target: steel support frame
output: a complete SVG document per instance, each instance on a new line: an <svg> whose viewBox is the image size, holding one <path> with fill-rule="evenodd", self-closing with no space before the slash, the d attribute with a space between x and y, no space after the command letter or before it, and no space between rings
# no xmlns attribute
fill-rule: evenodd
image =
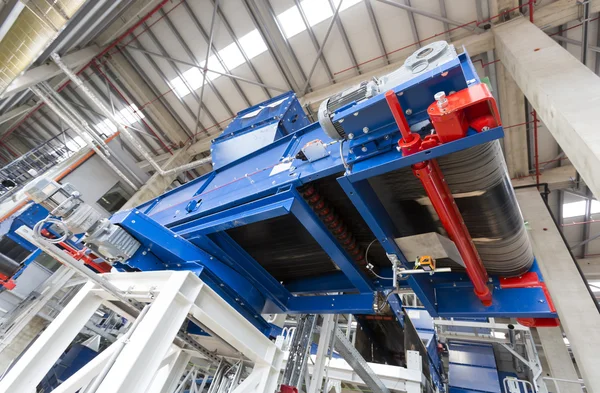
<svg viewBox="0 0 600 393"><path fill-rule="evenodd" d="M196 222L181 225L170 230L158 224L151 218L136 210L114 216L113 220L131 233L160 260L171 260L162 268L179 269L200 269L203 265L218 277L214 284L218 285L221 281L229 288L234 289L235 296L222 294L237 307L254 307L254 313L284 312L289 313L305 313L311 310L324 313L355 312L368 313L372 312L374 284L338 243L320 220L317 215L295 190L289 190L224 212L212 215L201 223ZM327 296L295 297L223 231L227 229L279 216L292 213L338 265L353 287L359 290L360 294ZM155 268L141 256L139 260L128 263L143 270L161 268L160 262ZM255 289L268 300L264 310L261 300L252 301ZM197 261L196 265L189 261Z"/></svg>
<svg viewBox="0 0 600 393"><path fill-rule="evenodd" d="M167 392L166 387L176 385L190 355L172 344L185 318L190 314L217 335L238 350L255 364L253 371L243 384L245 388L235 390L246 392L271 392L275 390L283 358L282 353L274 344L200 279L191 272L162 272L116 273L104 275L103 279L118 289L119 293L143 303L150 303L150 307L129 339L121 343L124 347L113 362L109 360L118 348L117 342L62 384L58 391L62 393L73 393L85 386L108 364L110 368L98 389L98 393L137 392ZM112 302L119 299L92 282L88 282L16 364L0 383L0 392L32 391L46 373L101 304L111 302L113 307L119 307Z"/></svg>

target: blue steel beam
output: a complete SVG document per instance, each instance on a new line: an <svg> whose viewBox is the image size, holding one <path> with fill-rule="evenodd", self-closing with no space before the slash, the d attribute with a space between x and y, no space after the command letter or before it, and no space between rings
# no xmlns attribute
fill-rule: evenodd
<svg viewBox="0 0 600 393"><path fill-rule="evenodd" d="M367 292L372 292L374 289L373 283L352 259L319 218L318 216L294 189L296 195L296 199L292 207L292 212L297 218L311 234L320 245L328 254L336 264L348 278L351 283L362 293Z"/></svg>

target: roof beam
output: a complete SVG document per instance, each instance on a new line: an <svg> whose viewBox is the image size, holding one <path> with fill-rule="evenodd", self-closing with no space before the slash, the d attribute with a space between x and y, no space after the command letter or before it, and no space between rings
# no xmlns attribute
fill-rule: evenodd
<svg viewBox="0 0 600 393"><path fill-rule="evenodd" d="M477 27L475 23L468 23L456 21L436 14L431 12L416 8L406 4L401 3L391 0L378 0L378 1L388 5L403 9L409 12L421 15L435 20L447 23L454 26L460 27L472 32L480 32L484 31L481 28Z"/></svg>
<svg viewBox="0 0 600 393"><path fill-rule="evenodd" d="M60 69L54 63L50 62L28 70L22 75L16 78L9 86L2 95L1 98L6 98L37 84L48 80L62 73ZM83 49L71 53L64 56L64 62L71 68L77 68L86 64L94 58L101 50L97 45L92 45Z"/></svg>
<svg viewBox="0 0 600 393"><path fill-rule="evenodd" d="M313 91L302 98L303 105L308 104L313 112L316 112L321 101L347 88L374 77L379 77L395 70L402 66L405 60L411 53L407 54L393 63L366 73L341 81L333 85ZM535 25L545 29L550 29L575 20L579 19L579 7L575 0L558 0L536 10L535 17ZM494 36L490 30L480 34L475 34L450 42L458 48L460 48L464 45L470 56L475 56L489 51L495 49ZM590 13L600 12L600 0L590 0Z"/></svg>
<svg viewBox="0 0 600 393"><path fill-rule="evenodd" d="M33 107L30 105L22 105L7 112L0 116L0 124L2 124L6 122L14 119L28 112Z"/></svg>

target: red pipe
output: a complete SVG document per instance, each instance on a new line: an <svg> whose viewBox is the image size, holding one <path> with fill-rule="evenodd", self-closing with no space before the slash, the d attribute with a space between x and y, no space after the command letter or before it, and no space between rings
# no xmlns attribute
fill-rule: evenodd
<svg viewBox="0 0 600 393"><path fill-rule="evenodd" d="M533 120L534 143L535 174L536 178L536 184L539 188L540 180L539 162L538 143L538 132L537 117L537 113L534 109L532 112Z"/></svg>
<svg viewBox="0 0 600 393"><path fill-rule="evenodd" d="M586 224L591 223L595 223L600 222L600 220L589 220L587 221L575 222L563 224L560 225L563 227L573 226Z"/></svg>
<svg viewBox="0 0 600 393"><path fill-rule="evenodd" d="M535 0L530 0L528 4L529 6L529 14L530 22L533 23L534 23L534 6Z"/></svg>
<svg viewBox="0 0 600 393"><path fill-rule="evenodd" d="M436 160L428 160L412 165L413 173L421 182L441 222L450 238L455 244L465 264L468 276L473 284L475 293L485 306L490 306L492 302L492 296L487 284L488 276L470 235L459 212L451 192L438 165ZM412 141L417 138L421 140L419 134L412 134L399 101L393 91L388 91L385 96L391 111L402 135L404 141Z"/></svg>

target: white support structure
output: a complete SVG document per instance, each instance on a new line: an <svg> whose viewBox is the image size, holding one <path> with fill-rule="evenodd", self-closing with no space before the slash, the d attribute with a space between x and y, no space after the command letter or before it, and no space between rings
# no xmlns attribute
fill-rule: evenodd
<svg viewBox="0 0 600 393"><path fill-rule="evenodd" d="M33 392L38 384L59 358L100 305L103 300L93 293L95 285L88 282L30 347L0 382L0 393Z"/></svg>
<svg viewBox="0 0 600 393"><path fill-rule="evenodd" d="M164 358L158 371L154 377L150 387L147 392L150 393L169 393L174 392L191 358L191 354L176 346L172 345L168 355Z"/></svg>
<svg viewBox="0 0 600 393"><path fill-rule="evenodd" d="M417 353L412 355L418 358L414 362L410 362L406 368L388 365L373 363L368 363L374 374L379 378L386 388L393 392L420 393L426 381L421 369L421 358ZM332 358L327 365L327 374L328 380L340 381L347 384L356 385L367 387L365 383L345 360L336 358ZM316 355L312 355L311 360L307 361L309 374L313 374L315 370Z"/></svg>
<svg viewBox="0 0 600 393"><path fill-rule="evenodd" d="M116 288L117 293L111 293L96 283L88 282L0 382L0 393L29 392L34 391L37 385L100 305L124 297L151 304L134 325L131 336L113 344L61 385L57 393L73 393L89 384L96 378L100 378L97 393L122 393L171 392L178 382L190 358L189 351L175 346L173 342L188 313L255 364L251 374L237 387L236 392L253 393L274 393L284 358L281 350L201 280L190 272L155 272L106 274L101 277L107 287ZM119 307L113 302L113 308Z"/></svg>

